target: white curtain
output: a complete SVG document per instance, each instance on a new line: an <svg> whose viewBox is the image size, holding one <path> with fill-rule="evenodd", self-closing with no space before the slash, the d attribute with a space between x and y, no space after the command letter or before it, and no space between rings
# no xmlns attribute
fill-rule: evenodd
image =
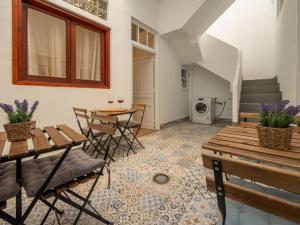
<svg viewBox="0 0 300 225"><path fill-rule="evenodd" d="M76 79L86 80L101 81L100 72L100 34L91 30L78 26L76 26Z"/></svg>
<svg viewBox="0 0 300 225"><path fill-rule="evenodd" d="M33 75L64 78L66 77L66 26L65 21L55 17L46 14L33 9L28 9L28 74Z"/></svg>

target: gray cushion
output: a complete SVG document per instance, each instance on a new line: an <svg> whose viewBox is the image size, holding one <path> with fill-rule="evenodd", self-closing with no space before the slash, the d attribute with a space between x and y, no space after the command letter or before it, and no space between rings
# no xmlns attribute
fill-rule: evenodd
<svg viewBox="0 0 300 225"><path fill-rule="evenodd" d="M92 158L80 150L72 150L65 159L48 186L46 190L57 187L73 180L81 176L87 175L97 169L104 167L105 161L101 159L96 159ZM23 185L25 189L28 196L31 197L35 196L39 189L54 167L59 159L61 155L57 154L41 158L34 159L23 162L22 169L23 167Z"/></svg>
<svg viewBox="0 0 300 225"><path fill-rule="evenodd" d="M18 184L16 182L16 167L15 163L1 163L0 166L0 202L6 201L7 200L11 198L16 196L20 190L20 188Z"/></svg>
<svg viewBox="0 0 300 225"><path fill-rule="evenodd" d="M227 212L226 225L285 225L297 225L297 224L278 217L271 214L230 199L226 199L226 208ZM254 183L247 182L243 180L235 178L230 178L230 182L237 184L259 191L259 192L271 194L292 201L300 203L300 196L292 193L287 192L277 189L269 187L262 186ZM219 219L218 225L221 225L221 219Z"/></svg>
<svg viewBox="0 0 300 225"><path fill-rule="evenodd" d="M128 126L127 124L127 128L131 128L130 129L134 128L138 128L141 124L140 122L133 121L129 121ZM125 127L128 121L124 120L120 121L119 122L119 123L121 127Z"/></svg>
<svg viewBox="0 0 300 225"><path fill-rule="evenodd" d="M105 134L105 133L99 131L94 129L92 129L92 131L95 137L96 136L97 136ZM83 131L86 136L89 130L89 128L83 128Z"/></svg>

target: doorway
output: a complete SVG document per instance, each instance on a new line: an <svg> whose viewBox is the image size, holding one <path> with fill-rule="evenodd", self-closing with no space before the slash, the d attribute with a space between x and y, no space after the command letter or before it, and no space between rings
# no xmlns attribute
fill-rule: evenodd
<svg viewBox="0 0 300 225"><path fill-rule="evenodd" d="M138 48L133 46L133 104L145 104L147 105L142 126L143 132L148 133L155 129L155 84L154 80L155 74L155 56L154 54Z"/></svg>

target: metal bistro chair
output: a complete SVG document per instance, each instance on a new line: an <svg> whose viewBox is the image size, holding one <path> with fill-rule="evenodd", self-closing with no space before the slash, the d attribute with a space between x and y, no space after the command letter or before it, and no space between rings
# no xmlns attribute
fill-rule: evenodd
<svg viewBox="0 0 300 225"><path fill-rule="evenodd" d="M92 141L95 141L96 145L96 149L98 153L96 157L97 158L104 148L105 154L107 157L107 162L109 165L111 161L114 160L113 157L115 153L117 147L118 147L120 140L116 141L113 135L115 134L117 121L117 117L111 116L101 115L93 113L91 116L91 119L88 123L88 128L89 128L92 139ZM113 150L112 154L108 153L110 152L111 143L113 142L117 145L115 147ZM102 137L99 139L98 133L102 133Z"/></svg>
<svg viewBox="0 0 300 225"><path fill-rule="evenodd" d="M91 154L92 155L98 150L98 155L97 153L96 158L98 157L99 153L102 154L102 150L104 149L99 149L99 144L98 146L95 142L96 138L100 143L102 140L103 137L104 139L105 134L100 132L100 131L95 130L94 129L93 134L91 129L89 129L88 125L90 118L89 114L88 116L88 111L87 109L77 108L74 107L73 110L76 117L77 122L80 130L83 135L88 139L88 142L84 143L82 150L86 152L92 145L94 149Z"/></svg>
<svg viewBox="0 0 300 225"><path fill-rule="evenodd" d="M15 224L15 218L2 210L6 208L6 201L11 198L15 197L19 194L21 193L21 189L19 185L17 184L16 179L16 164L14 163L1 163L0 166L0 218L1 218L11 224Z"/></svg>
<svg viewBox="0 0 300 225"><path fill-rule="evenodd" d="M144 147L140 141L138 140L137 136L141 128L143 121L145 112L147 105L143 104L133 104L132 107L132 111L134 111L133 118L133 120L128 120L130 121L125 120L119 121L119 125L122 129L123 130L124 138L126 138L127 143L129 143L129 146L127 154L128 156L131 149L134 153L136 153L133 148L134 142L135 142L143 148L145 148ZM126 132L127 130L127 134L126 136Z"/></svg>
<svg viewBox="0 0 300 225"><path fill-rule="evenodd" d="M77 224L83 212L92 217L108 225L113 224L101 216L99 212L92 206L90 199L91 195L97 184L100 176L103 176L103 171L106 166L108 173L108 185L110 185L110 173L108 168L106 165L106 161L108 157L108 150L103 159L96 159L92 158L80 149L76 150L72 150L66 157L42 195L39 199L41 201L49 207L47 212L41 223L41 225L45 223L51 211L54 211L58 223L60 224L60 220L57 214L61 214L64 212L55 207L57 200L62 201L71 206L79 210L77 215L73 224ZM48 156L25 161L22 166L23 185L26 191L28 197L35 197L41 186L51 170L60 158L60 154L56 154ZM72 188L90 180L94 180L89 190L85 188L87 194L85 197L75 192ZM92 125L89 122L88 127L90 130L101 126L101 132L105 132L108 136L108 140L110 140L113 133L113 128L109 127L105 129L103 125ZM71 200L70 195L83 202L81 206L77 201ZM54 199L52 203L47 200L51 197L54 196Z"/></svg>

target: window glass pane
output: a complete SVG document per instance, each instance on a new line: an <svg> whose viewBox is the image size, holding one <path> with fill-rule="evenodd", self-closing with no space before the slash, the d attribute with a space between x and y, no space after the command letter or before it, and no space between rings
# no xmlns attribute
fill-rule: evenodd
<svg viewBox="0 0 300 225"><path fill-rule="evenodd" d="M101 81L100 70L100 34L91 30L78 26L76 26L76 79L87 80L97 81Z"/></svg>
<svg viewBox="0 0 300 225"><path fill-rule="evenodd" d="M97 16L101 18L106 20L107 18L107 12L108 4L108 0L64 0L64 1L69 3L92 14Z"/></svg>
<svg viewBox="0 0 300 225"><path fill-rule="evenodd" d="M133 24L131 26L131 39L134 41L139 41L137 39L137 35L138 29L137 25Z"/></svg>
<svg viewBox="0 0 300 225"><path fill-rule="evenodd" d="M139 28L139 43L144 44L142 45L147 45L147 31L140 27Z"/></svg>
<svg viewBox="0 0 300 225"><path fill-rule="evenodd" d="M154 34L153 34L149 32L148 33L148 47L153 48L154 48Z"/></svg>
<svg viewBox="0 0 300 225"><path fill-rule="evenodd" d="M65 21L58 18L41 12L36 10L28 9L28 54L28 74L30 75L51 77L66 78L66 25Z"/></svg>

